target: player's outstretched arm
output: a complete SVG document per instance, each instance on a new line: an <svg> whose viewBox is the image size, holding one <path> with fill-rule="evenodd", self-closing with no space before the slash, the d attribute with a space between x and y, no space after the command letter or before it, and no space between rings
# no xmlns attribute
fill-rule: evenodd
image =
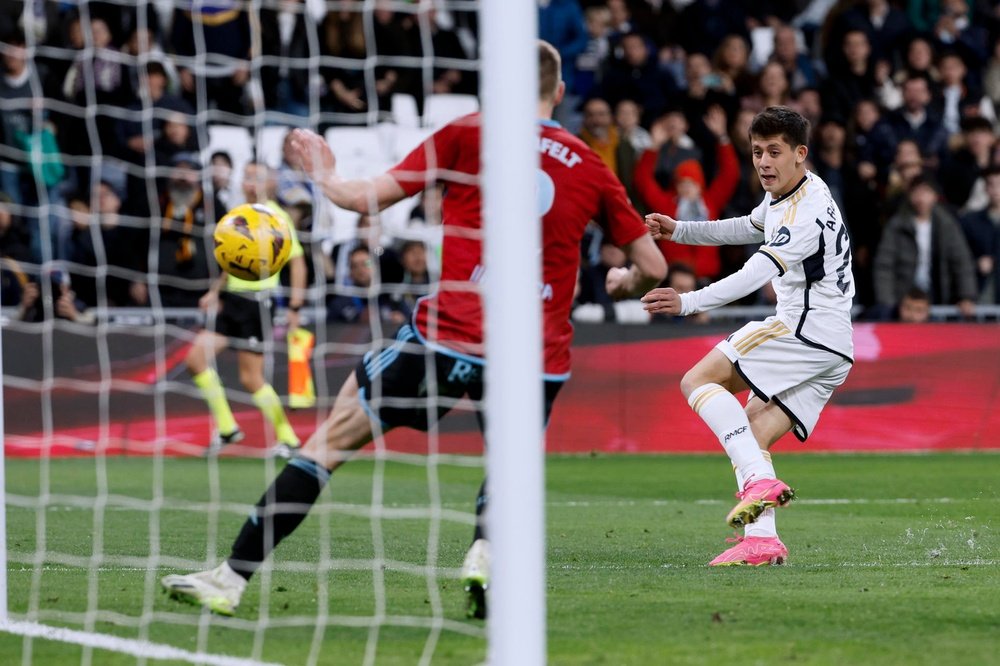
<svg viewBox="0 0 1000 666"><path fill-rule="evenodd" d="M607 274L605 288L609 295L616 299L639 295L658 284L665 278L667 268L666 261L650 236L642 236L622 248L631 262L630 268L611 268Z"/></svg>
<svg viewBox="0 0 1000 666"><path fill-rule="evenodd" d="M646 216L645 223L653 240L666 240L681 244L706 246L737 245L763 242L763 214L758 216L756 211L750 215L711 221L681 221L659 213L651 213Z"/></svg>
<svg viewBox="0 0 1000 666"><path fill-rule="evenodd" d="M740 270L725 278L696 291L680 294L670 288L653 289L640 299L645 305L644 309L653 314L691 315L725 305L754 292L779 274L777 266L759 251L751 257Z"/></svg>
<svg viewBox="0 0 1000 666"><path fill-rule="evenodd" d="M295 129L292 134L290 144L292 164L308 175L322 190L325 195L338 207L357 212L371 214L382 210L396 203L406 197L406 193L394 178L386 174L370 179L344 179L336 173L336 157L323 137L307 129Z"/></svg>
<svg viewBox="0 0 1000 666"><path fill-rule="evenodd" d="M678 223L671 217L667 215L658 213L651 213L646 215L644 221L652 239L655 240L673 240L673 234Z"/></svg>
<svg viewBox="0 0 1000 666"><path fill-rule="evenodd" d="M657 288L650 291L640 299L644 304L644 309L652 314L677 315L682 313L682 303L679 295L674 288L666 287L664 288Z"/></svg>

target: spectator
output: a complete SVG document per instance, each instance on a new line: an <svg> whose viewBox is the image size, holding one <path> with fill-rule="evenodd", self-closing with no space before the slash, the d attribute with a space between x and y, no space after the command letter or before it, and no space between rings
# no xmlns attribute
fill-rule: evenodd
<svg viewBox="0 0 1000 666"><path fill-rule="evenodd" d="M938 166L947 148L948 134L943 124L931 105L932 100L929 80L925 76L914 75L904 81L902 89L903 106L889 114L888 121L894 132L897 140L911 139L916 142L930 167Z"/></svg>
<svg viewBox="0 0 1000 666"><path fill-rule="evenodd" d="M890 220L883 234L874 263L875 291L877 304L886 312L891 311L909 290L915 287L929 293L934 304L958 304L962 316L969 317L975 313L976 279L973 258L956 220L938 201L938 193L933 183L926 178L918 177L910 183L908 194L909 207L902 210Z"/></svg>
<svg viewBox="0 0 1000 666"><path fill-rule="evenodd" d="M690 159L701 160L702 153L688 134L688 124L685 116L680 110L670 110L653 124L651 128L651 142L650 149L657 151L657 156L654 176L659 186L664 189L669 188L671 184L674 170L683 161Z"/></svg>
<svg viewBox="0 0 1000 666"><path fill-rule="evenodd" d="M983 87L986 94L993 104L995 109L1000 105L1000 38L994 41L992 54L985 67L983 77Z"/></svg>
<svg viewBox="0 0 1000 666"><path fill-rule="evenodd" d="M120 142L124 147L125 158L136 164L145 164L147 155L153 153L154 147L162 138L167 118L178 113L194 119L194 110L189 103L179 96L168 92L169 78L164 64L157 60L152 60L146 66L145 84L140 86L140 99L128 105L128 119L119 123ZM147 108L153 111L148 131L141 114ZM169 164L168 160L159 164Z"/></svg>
<svg viewBox="0 0 1000 666"><path fill-rule="evenodd" d="M604 233L600 226L592 221L586 227L581 242L581 258L575 303L580 304L597 304L603 312L598 321L616 322L616 313L613 299L607 293L605 286L606 277L610 269L627 267L627 257L621 249L614 245L605 241ZM573 316L578 317L581 313L577 313Z"/></svg>
<svg viewBox="0 0 1000 666"><path fill-rule="evenodd" d="M845 179L849 185L843 212L850 225L856 293L861 304L870 305L874 302L872 279L872 267L875 250L882 232L883 221L879 215L871 213L881 209L883 193L895 151L895 137L885 120L881 118L880 107L872 100L860 100L856 107L852 121L848 128ZM920 172L921 166L918 160L916 173ZM908 143L916 150L915 143Z"/></svg>
<svg viewBox="0 0 1000 666"><path fill-rule="evenodd" d="M1000 304L1000 169L994 167L984 174L985 186L988 202L985 208L964 215L961 219L961 225L975 262L979 297L979 302Z"/></svg>
<svg viewBox="0 0 1000 666"><path fill-rule="evenodd" d="M751 96L745 97L741 100L741 107L754 111L755 113L772 106L787 106L790 98L790 88L785 69L776 62L769 62L764 66L759 75L756 90Z"/></svg>
<svg viewBox="0 0 1000 666"><path fill-rule="evenodd" d="M372 32L374 40L374 54L379 56L402 57L422 57L421 36L414 15L391 10L393 4L388 0L378 0L373 13L374 23ZM377 111L376 119L382 120L387 118L391 108L391 96L396 93L410 94L416 99L418 110L422 113L425 91L422 81L422 72L420 68L394 64L376 66L374 73L375 78L374 91L367 91L368 111ZM373 108L373 103L377 98L377 104Z"/></svg>
<svg viewBox="0 0 1000 666"><path fill-rule="evenodd" d="M993 150L997 142L991 122L983 118L967 118L962 121L961 147L946 154L946 160L941 170L943 191L945 199L954 208L964 212L985 207L987 203L986 188L981 176L991 165Z"/></svg>
<svg viewBox="0 0 1000 666"><path fill-rule="evenodd" d="M287 191L297 187L303 189L312 197L313 195L313 184L301 171L292 166L289 161L291 140L292 131L290 127L283 139L282 148L282 159L277 171L277 188L278 192Z"/></svg>
<svg viewBox="0 0 1000 666"><path fill-rule="evenodd" d="M435 94L463 94L476 95L478 91L478 76L475 70L462 69L454 66L441 66L438 59L464 60L476 54L466 52L450 17L445 21L445 15L438 13L436 6L430 3L426 3L421 7L431 35L432 55L435 60L432 89Z"/></svg>
<svg viewBox="0 0 1000 666"><path fill-rule="evenodd" d="M744 3L734 0L703 0L690 3L681 11L678 22L678 34L681 46L690 54L698 53L708 55L714 52L727 35L738 35L749 42L746 14L743 7Z"/></svg>
<svg viewBox="0 0 1000 666"><path fill-rule="evenodd" d="M634 99L642 108L644 113L644 125L661 115L666 108L668 99L676 93L677 87L672 76L661 71L644 36L636 31L623 36L621 42L621 55L612 60L599 88L599 95L614 105L623 99Z"/></svg>
<svg viewBox="0 0 1000 666"><path fill-rule="evenodd" d="M578 0L543 0L538 3L538 37L554 46L562 57L562 76L567 88L567 95L563 106L575 108L580 99L576 81L576 62L578 57L586 51L590 37L586 28L583 13Z"/></svg>
<svg viewBox="0 0 1000 666"><path fill-rule="evenodd" d="M949 47L958 52L966 62L973 63L977 70L986 62L989 55L988 41L989 37L986 29L973 23L970 5L966 0L940 0L940 13L934 25L933 32L935 38L942 47Z"/></svg>
<svg viewBox="0 0 1000 666"><path fill-rule="evenodd" d="M64 251L68 230L55 210L63 203L59 187L65 173L53 125L49 123L44 109L37 114L42 122L38 124L35 110L36 100L33 87L44 73L37 70L28 58L23 33L18 32L6 38L2 46L3 74L0 78L0 104L3 110L0 121L3 144L0 148L0 191L8 195L14 203L29 206L50 204L47 220L41 220L35 210L21 214L30 232L31 260L36 263L48 258L65 259ZM48 226L48 235L44 234L44 221Z"/></svg>
<svg viewBox="0 0 1000 666"><path fill-rule="evenodd" d="M797 30L787 25L780 25L774 28L774 45L770 60L780 65L784 70L790 89L793 94L807 88L816 88L819 82L817 74L811 60L806 53L800 51Z"/></svg>
<svg viewBox="0 0 1000 666"><path fill-rule="evenodd" d="M154 145L156 161L157 165L169 165L177 153L200 153L200 143L193 126L195 117L179 111L170 111L163 117L162 130Z"/></svg>
<svg viewBox="0 0 1000 666"><path fill-rule="evenodd" d="M730 95L740 98L750 95L754 92L757 84L757 79L750 70L749 59L749 47L744 38L738 35L728 35L715 51L712 61L713 73L709 75L714 77L708 83L708 87L721 89Z"/></svg>
<svg viewBox="0 0 1000 666"><path fill-rule="evenodd" d="M339 284L335 294L327 300L328 321L347 323L370 322L370 306L373 296L369 293L373 282L373 262L371 253L366 245L358 245L348 252L347 260L348 266L347 279L343 284ZM381 293L374 297L377 304L377 310L383 319L397 325L405 321L398 304L392 302L388 294Z"/></svg>
<svg viewBox="0 0 1000 666"><path fill-rule="evenodd" d="M863 0L840 15L837 22L841 33L856 30L863 31L872 47L872 59L895 62L902 51L903 43L912 30L911 23L905 12L892 6L888 0Z"/></svg>
<svg viewBox="0 0 1000 666"><path fill-rule="evenodd" d="M968 85L967 68L961 57L956 52L945 52L939 59L938 68L940 75L939 87L943 106L942 121L949 134L956 134L961 130L960 125L964 116L964 109L970 105L977 109L976 115L992 123L996 121L996 114L991 100L983 96L979 90Z"/></svg>
<svg viewBox="0 0 1000 666"><path fill-rule="evenodd" d="M430 292L429 288L431 281L428 265L426 244L422 241L416 240L410 240L403 243L398 252L399 259L402 269L402 273L397 284L401 285L401 289L392 285L388 286L387 293L389 297L388 320L394 324L401 325L409 320L418 299Z"/></svg>
<svg viewBox="0 0 1000 666"><path fill-rule="evenodd" d="M587 7L584 13L585 24L588 37L586 48L576 59L576 65L575 94L584 99L590 97L609 61L611 50L611 10L605 5Z"/></svg>
<svg viewBox="0 0 1000 666"><path fill-rule="evenodd" d="M579 134L580 138L600 157L602 162L613 172L618 173L617 156L619 141L618 131L612 120L611 106L602 98L592 98L585 103L583 109L583 126Z"/></svg>
<svg viewBox="0 0 1000 666"><path fill-rule="evenodd" d="M705 125L717 136L716 157L719 167L718 172L707 189L704 173L699 162L693 159L683 161L675 168L670 189L666 190L657 183L654 174L657 157L657 145L644 153L636 167L635 186L650 210L684 221L719 219L722 210L732 196L740 177L736 153L728 138L725 113L715 106L705 117ZM720 269L718 248L714 246L683 245L662 240L659 245L669 265L675 262L687 263L695 272L699 279L712 279L718 276Z"/></svg>
<svg viewBox="0 0 1000 666"><path fill-rule="evenodd" d="M887 176L889 167L894 157L896 140L891 128L882 116L881 109L873 99L862 99L855 107L849 127L850 139L848 145L853 147L852 162L856 165L859 178L863 181L876 180L883 184Z"/></svg>
<svg viewBox="0 0 1000 666"><path fill-rule="evenodd" d="M896 84L901 86L906 80L914 76L924 76L934 86L939 78L938 72L934 64L936 55L933 44L926 38L918 35L911 40L907 46L906 53L903 66L893 75L893 79Z"/></svg>
<svg viewBox="0 0 1000 666"><path fill-rule="evenodd" d="M897 308L897 317L900 322L907 323L924 323L930 321L930 299L928 294L924 291L918 288L914 287L904 294Z"/></svg>
<svg viewBox="0 0 1000 666"><path fill-rule="evenodd" d="M722 218L739 216L747 210L751 210L763 199L763 192L758 174L753 167L749 134L750 125L755 115L753 111L746 109L742 109L736 115L731 124L729 135L732 140L733 147L737 154L738 163L740 168L740 177L734 194L721 213ZM742 267L748 257L741 252L739 261L735 264L736 268ZM723 246L722 250L732 246Z"/></svg>
<svg viewBox="0 0 1000 666"><path fill-rule="evenodd" d="M198 156L188 153L178 153L172 160L172 171L162 196L162 219L157 247L160 282L158 286L160 302L165 307L198 307L200 297L208 290L209 260L212 254L211 226L224 210L219 202L203 190Z"/></svg>
<svg viewBox="0 0 1000 666"><path fill-rule="evenodd" d="M265 109L298 116L308 116L310 112L310 65L307 59L320 53L311 52L311 45L317 43L309 37L313 23L310 19L307 26L306 4L301 0L288 0L272 5L268 3L259 8L260 54L263 58L259 71L259 80ZM252 3L254 10L259 6Z"/></svg>
<svg viewBox="0 0 1000 666"><path fill-rule="evenodd" d="M128 83L130 90L138 92L143 86L141 73L143 68L147 68L156 62L163 70L167 80L166 89L175 94L179 84L178 73L173 61L164 51L155 30L147 26L135 25L122 48L122 53L129 56L127 68ZM150 16L156 15L150 12Z"/></svg>
<svg viewBox="0 0 1000 666"><path fill-rule="evenodd" d="M821 92L815 88L803 88L794 94L792 99L789 104L791 108L799 113L809 121L811 127L815 127L823 117L823 110Z"/></svg>
<svg viewBox="0 0 1000 666"><path fill-rule="evenodd" d="M343 7L328 11L321 26L321 54L327 58L354 61L350 66L322 64L320 71L329 94L322 98L324 110L338 115L363 113L367 111L369 92L366 88L364 66L368 51L361 4L356 2L354 7Z"/></svg>
<svg viewBox="0 0 1000 666"><path fill-rule="evenodd" d="M634 186L634 175L635 167L641 155L652 146L652 139L649 132L640 125L641 109L634 101L626 99L620 101L615 108L615 113L614 117L619 136L618 148L616 153L617 175L624 186L633 204L642 215L646 213L645 207Z"/></svg>
<svg viewBox="0 0 1000 666"><path fill-rule="evenodd" d="M350 284L350 254L355 248L362 246L368 249L370 257L374 257L378 261L379 276L395 276L401 273L401 269L398 258L393 250L382 243L380 229L376 226L379 218L366 214L359 214L354 236L334 246L330 252L331 274L327 278L328 282L341 286Z"/></svg>
<svg viewBox="0 0 1000 666"><path fill-rule="evenodd" d="M107 276L100 278L90 271L73 271L71 278L72 288L79 300L89 307L106 304L110 306L128 306L145 304L133 302L128 279L114 269L128 269L133 267L132 255L135 251L131 229L121 227L121 211L125 180L111 175L106 168L102 172L102 178L92 194L71 202L73 230L70 246L69 258L73 265L96 269L104 265L110 269ZM93 201L93 211L89 205Z"/></svg>
<svg viewBox="0 0 1000 666"><path fill-rule="evenodd" d="M203 64L199 70L183 65L179 69L182 96L198 111L214 108L227 113L238 115L245 115L244 88L250 78L250 58L251 36L248 16L243 9L234 9L226 3L189 3L187 9L174 8L172 23L172 44L177 55ZM206 99L199 99L198 79L202 79L206 92Z"/></svg>
<svg viewBox="0 0 1000 666"><path fill-rule="evenodd" d="M18 309L18 320L38 323L50 316L71 321L79 321L84 324L93 322L93 313L88 313L83 303L78 300L70 285L68 274L60 268L46 273L40 278L29 280L23 285L21 299Z"/></svg>
<svg viewBox="0 0 1000 666"><path fill-rule="evenodd" d="M906 198L911 182L916 178L925 174L925 160L917 143L911 139L904 139L897 144L894 159L889 171L883 201L883 219L887 219L896 214Z"/></svg>
<svg viewBox="0 0 1000 666"><path fill-rule="evenodd" d="M712 71L712 65L705 55L698 53L688 55L685 66L685 79L686 87L679 103L688 121L691 137L705 155L711 155L714 144L712 133L706 128L702 120L711 107L718 106L729 116L735 113L739 103L738 99L723 88L721 76ZM709 167L715 166L709 163Z"/></svg>
<svg viewBox="0 0 1000 666"><path fill-rule="evenodd" d="M814 136L814 149L810 151L809 155L812 161L813 169L827 185L834 200L840 210L845 210L846 193L848 188L845 159L846 131L843 125L836 118L827 118L822 121L816 129ZM849 220L845 215L845 224L849 224Z"/></svg>
<svg viewBox="0 0 1000 666"><path fill-rule="evenodd" d="M119 121L113 114L107 113L108 107L125 107L135 94L128 84L128 73L122 65L123 58L112 42L112 34L106 22L99 18L91 18L87 25L81 27L90 37L91 52L83 51L78 54L63 83L62 94L66 100L81 107L95 108L100 151L107 155L122 156L122 150L118 140L117 125ZM81 139L88 142L84 148L87 154L94 152L96 147L89 145L88 134ZM92 96L88 89L92 85Z"/></svg>
<svg viewBox="0 0 1000 666"><path fill-rule="evenodd" d="M232 188L232 180L233 164L232 159L228 152L220 150L213 153L210 157L209 164L212 194L219 203L221 210L229 210L235 206L236 202Z"/></svg>
<svg viewBox="0 0 1000 666"><path fill-rule="evenodd" d="M876 84L873 65L871 59L871 46L864 30L852 29L845 32L841 45L841 57L830 64L830 75L823 89L823 106L826 113L844 122L849 118L854 107L861 99L874 97Z"/></svg>

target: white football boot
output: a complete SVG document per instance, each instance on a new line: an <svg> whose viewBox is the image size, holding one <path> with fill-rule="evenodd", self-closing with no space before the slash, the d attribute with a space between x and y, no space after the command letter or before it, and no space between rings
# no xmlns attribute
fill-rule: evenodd
<svg viewBox="0 0 1000 666"><path fill-rule="evenodd" d="M231 569L226 561L214 569L183 575L175 574L167 575L161 579L161 584L170 598L195 605L200 605L215 613L229 616L233 615L239 603L248 581Z"/></svg>
<svg viewBox="0 0 1000 666"><path fill-rule="evenodd" d="M461 581L467 596L467 616L471 618L486 619L486 593L489 583L489 542L484 539L476 539L472 545L466 555L462 566Z"/></svg>

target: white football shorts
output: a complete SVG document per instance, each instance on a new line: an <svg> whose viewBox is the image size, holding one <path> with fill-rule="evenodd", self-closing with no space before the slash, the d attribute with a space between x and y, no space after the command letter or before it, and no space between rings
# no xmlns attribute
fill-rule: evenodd
<svg viewBox="0 0 1000 666"><path fill-rule="evenodd" d="M761 321L750 322L715 346L729 358L740 375L758 397L766 401L773 400L791 419L795 436L803 442L807 439L834 390L844 382L852 365L847 359L833 352L809 346L798 338L781 320L773 316Z"/></svg>

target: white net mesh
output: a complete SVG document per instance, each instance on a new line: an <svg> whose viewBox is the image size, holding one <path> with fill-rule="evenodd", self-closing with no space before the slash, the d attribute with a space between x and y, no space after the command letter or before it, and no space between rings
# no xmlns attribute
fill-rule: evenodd
<svg viewBox="0 0 1000 666"><path fill-rule="evenodd" d="M129 663L161 658L193 663L327 663L333 654L346 663L437 661L443 654L467 664L483 656L483 625L465 620L457 573L475 521L471 504L482 475L478 429L468 403L441 429L377 438L335 476L304 523L255 576L233 619L171 603L160 592L161 575L211 568L224 558L249 508L284 464L267 455L280 436L257 409L252 391L243 387L232 351L213 360L246 440L205 458L214 423L184 363L203 318L197 303L220 272L212 257L212 224L226 210L246 199L243 177L252 162L271 167L268 196L290 211L307 255L309 293L302 315L315 340L310 368L315 382L316 407L287 413L302 440L322 423L342 382L363 354L391 338L419 296L434 286L441 237L434 194L401 203L368 220L331 206L283 161L283 143L291 126L319 130L336 149L339 172L348 177L374 176L399 160L441 124L477 108L476 2L294 1L213 2L23 2L4 7L0 22L6 76L3 81L2 207L12 219L3 250L5 460L7 473L8 632L19 637L21 663ZM263 321L264 373L287 405L290 367L283 312L290 295L287 279L274 293L277 317ZM352 282L350 255L359 244L369 246L372 284ZM426 277L416 281L398 256L416 244L426 255Z"/></svg>

